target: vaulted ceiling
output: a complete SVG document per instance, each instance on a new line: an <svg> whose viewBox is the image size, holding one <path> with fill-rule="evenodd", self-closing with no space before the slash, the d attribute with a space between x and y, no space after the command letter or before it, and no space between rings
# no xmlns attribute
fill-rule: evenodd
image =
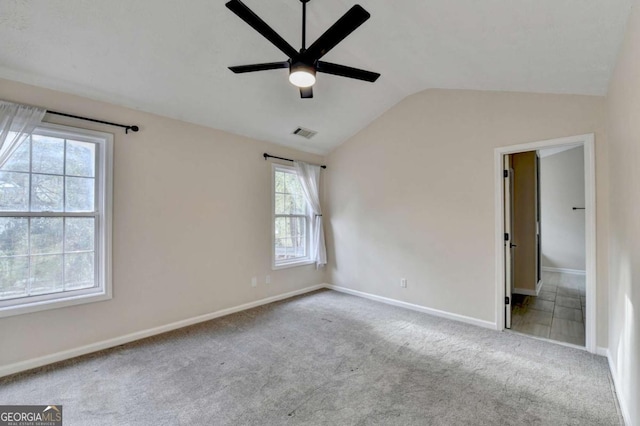
<svg viewBox="0 0 640 426"><path fill-rule="evenodd" d="M374 84L319 73L313 100L302 99L287 79L287 69L235 75L226 66L285 60L285 55L224 7L225 0L158 1L154 0L3 0L0 4L0 77L55 89L319 153L329 152L406 96L430 88L441 88L605 95L633 0L359 0L361 4L373 17L322 59L382 73L382 77ZM243 1L293 46L300 48L301 3L297 0ZM312 0L308 5L308 43L313 41L354 4L355 0ZM298 125L320 132L309 141L291 134Z"/></svg>

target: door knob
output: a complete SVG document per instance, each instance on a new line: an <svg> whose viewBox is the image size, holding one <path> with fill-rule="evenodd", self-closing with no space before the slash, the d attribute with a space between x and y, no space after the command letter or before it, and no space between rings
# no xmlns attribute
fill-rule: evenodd
<svg viewBox="0 0 640 426"><path fill-rule="evenodd" d="M518 247L517 246L517 245L510 243L510 248Z"/></svg>

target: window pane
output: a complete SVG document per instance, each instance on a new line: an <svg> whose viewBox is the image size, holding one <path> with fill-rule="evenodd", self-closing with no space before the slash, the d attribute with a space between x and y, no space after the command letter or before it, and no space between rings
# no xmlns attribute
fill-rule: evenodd
<svg viewBox="0 0 640 426"><path fill-rule="evenodd" d="M276 214L306 214L307 210L307 205L296 173L286 172L280 172L276 171L275 176L275 191L276 203L275 210Z"/></svg>
<svg viewBox="0 0 640 426"><path fill-rule="evenodd" d="M66 169L65 174L69 175L91 177L95 177L95 144L75 141L67 141L66 150Z"/></svg>
<svg viewBox="0 0 640 426"><path fill-rule="evenodd" d="M63 205L63 176L57 176L32 174L31 211L46 211L57 212L62 211Z"/></svg>
<svg viewBox="0 0 640 426"><path fill-rule="evenodd" d="M286 201L287 205L286 208L288 214L306 214L306 203L301 195L297 194L288 195Z"/></svg>
<svg viewBox="0 0 640 426"><path fill-rule="evenodd" d="M289 194L278 194L281 196L277 197L280 201L280 207L279 211L276 211L276 214L282 214L286 215L293 214L298 214L295 204L295 197Z"/></svg>
<svg viewBox="0 0 640 426"><path fill-rule="evenodd" d="M306 236L306 220L303 218L291 218L290 227L290 231L292 246L291 257L304 257L306 253L305 234Z"/></svg>
<svg viewBox="0 0 640 426"><path fill-rule="evenodd" d="M44 256L31 256L31 295L38 294L43 294L61 291L63 290L62 279L62 265L63 255L48 255Z"/></svg>
<svg viewBox="0 0 640 426"><path fill-rule="evenodd" d="M94 243L95 225L94 218L65 218L65 252L81 251L94 250Z"/></svg>
<svg viewBox="0 0 640 426"><path fill-rule="evenodd" d="M292 176L291 173L283 173L284 189L283 193L284 192L290 192L291 190L290 177Z"/></svg>
<svg viewBox="0 0 640 426"><path fill-rule="evenodd" d="M283 209L283 213L286 214L292 214L294 213L294 209L292 207L292 196L289 194L285 194L283 197L284 206Z"/></svg>
<svg viewBox="0 0 640 426"><path fill-rule="evenodd" d="M282 247L283 259L286 260L290 258L291 244L292 246L291 239L289 238L283 238L282 241Z"/></svg>
<svg viewBox="0 0 640 426"><path fill-rule="evenodd" d="M76 289L94 287L94 253L92 252L87 253L65 254L65 290L69 290Z"/></svg>
<svg viewBox="0 0 640 426"><path fill-rule="evenodd" d="M278 238L275 241L275 254L276 260L281 260L286 258L286 239Z"/></svg>
<svg viewBox="0 0 640 426"><path fill-rule="evenodd" d="M94 209L94 195L95 179L91 178L86 178L66 177L66 202L65 211L70 212L92 212Z"/></svg>
<svg viewBox="0 0 640 426"><path fill-rule="evenodd" d="M28 255L28 218L1 217L0 220L0 256L5 256Z"/></svg>
<svg viewBox="0 0 640 426"><path fill-rule="evenodd" d="M31 254L56 253L62 253L63 227L63 218L31 218Z"/></svg>
<svg viewBox="0 0 640 426"><path fill-rule="evenodd" d="M28 138L19 145L19 146L7 160L0 170L9 171L15 171L28 172L30 171L29 166L29 157L30 143Z"/></svg>
<svg viewBox="0 0 640 426"><path fill-rule="evenodd" d="M276 262L280 260L282 257L280 241L281 240L277 239L275 241L275 245L274 250L275 248L274 254Z"/></svg>
<svg viewBox="0 0 640 426"><path fill-rule="evenodd" d="M300 186L299 181L297 177L297 174L293 173L286 173L285 182L286 192L293 193L298 193L300 190Z"/></svg>
<svg viewBox="0 0 640 426"><path fill-rule="evenodd" d="M283 194L276 193L275 196L275 214L284 214L284 199L285 195Z"/></svg>
<svg viewBox="0 0 640 426"><path fill-rule="evenodd" d="M28 211L29 193L29 174L25 173L4 172L0 172L0 211Z"/></svg>
<svg viewBox="0 0 640 426"><path fill-rule="evenodd" d="M280 171L276 171L275 174L275 192L283 193L285 191L284 178L285 173L284 173Z"/></svg>
<svg viewBox="0 0 640 426"><path fill-rule="evenodd" d="M6 299L24 296L28 295L27 294L29 275L29 270L28 257L12 257L8 258L0 258L0 299Z"/></svg>
<svg viewBox="0 0 640 426"><path fill-rule="evenodd" d="M300 258L307 256L306 249L306 218L298 217L278 217L275 221L275 255L276 261Z"/></svg>
<svg viewBox="0 0 640 426"><path fill-rule="evenodd" d="M62 175L64 170L64 139L33 135L32 138L32 172L37 173L48 173Z"/></svg>
<svg viewBox="0 0 640 426"><path fill-rule="evenodd" d="M284 217L277 217L275 220L275 235L276 239L281 238L283 238L287 236L286 227L286 225L288 218Z"/></svg>

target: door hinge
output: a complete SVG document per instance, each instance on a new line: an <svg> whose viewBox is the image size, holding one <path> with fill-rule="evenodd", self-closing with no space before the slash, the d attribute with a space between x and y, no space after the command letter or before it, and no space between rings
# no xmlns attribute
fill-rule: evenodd
<svg viewBox="0 0 640 426"><path fill-rule="evenodd" d="M504 241L509 241L509 233L505 233L504 236Z"/></svg>
<svg viewBox="0 0 640 426"><path fill-rule="evenodd" d="M509 172L508 170L504 170L503 172L503 176L504 178L508 178L509 176Z"/></svg>
<svg viewBox="0 0 640 426"><path fill-rule="evenodd" d="M510 304L510 299L509 297L505 297L505 304L508 305Z"/></svg>

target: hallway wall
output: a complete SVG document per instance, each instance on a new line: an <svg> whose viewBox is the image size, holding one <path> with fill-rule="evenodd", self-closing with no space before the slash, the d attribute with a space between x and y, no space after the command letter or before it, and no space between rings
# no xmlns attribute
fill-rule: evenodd
<svg viewBox="0 0 640 426"><path fill-rule="evenodd" d="M585 207L584 150L582 146L547 156L541 153L540 164L541 231L542 267L565 269L584 272L586 267L585 251L585 210L573 210L573 207Z"/></svg>

